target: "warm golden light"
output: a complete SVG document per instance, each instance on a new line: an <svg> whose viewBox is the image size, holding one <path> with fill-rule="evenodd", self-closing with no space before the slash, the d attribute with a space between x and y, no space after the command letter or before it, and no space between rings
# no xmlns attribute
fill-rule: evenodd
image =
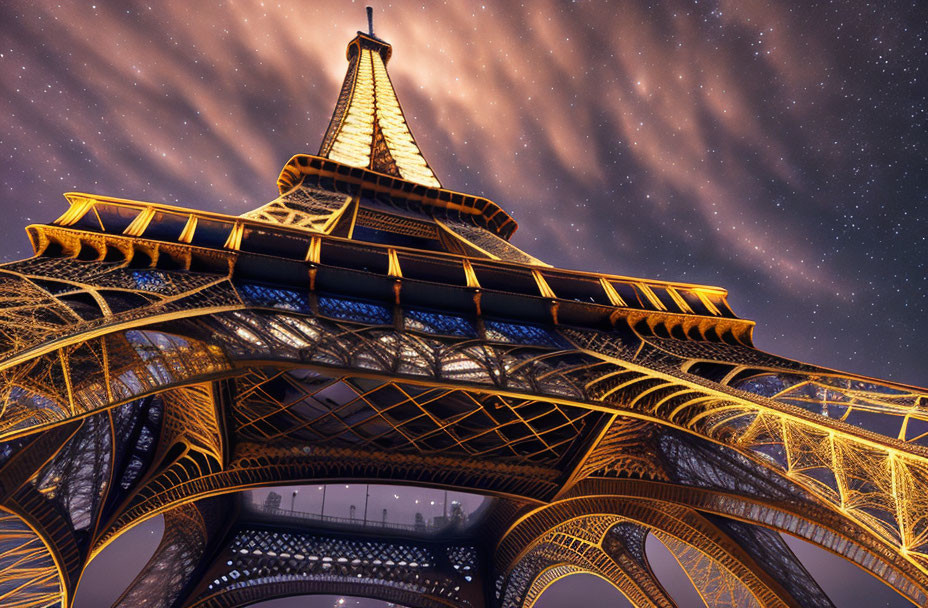
<svg viewBox="0 0 928 608"><path fill-rule="evenodd" d="M389 45L360 34L350 45L350 64L336 109L324 140L320 155L348 165L397 176L409 181L435 188L442 187L415 142L405 119L381 54Z"/></svg>

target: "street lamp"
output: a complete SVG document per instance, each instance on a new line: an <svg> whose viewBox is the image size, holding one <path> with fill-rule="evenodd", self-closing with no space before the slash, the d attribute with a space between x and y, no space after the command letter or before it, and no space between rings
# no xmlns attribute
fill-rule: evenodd
<svg viewBox="0 0 928 608"><path fill-rule="evenodd" d="M367 519L368 510L369 496L369 484L366 484L366 494L365 498L364 517L363 515L364 522L366 525Z"/></svg>

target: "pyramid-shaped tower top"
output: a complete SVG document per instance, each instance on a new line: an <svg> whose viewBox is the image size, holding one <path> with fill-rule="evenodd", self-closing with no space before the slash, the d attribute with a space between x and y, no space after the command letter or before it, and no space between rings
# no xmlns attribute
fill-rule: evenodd
<svg viewBox="0 0 928 608"><path fill-rule="evenodd" d="M412 135L385 66L393 53L391 45L377 38L371 26L369 33L359 32L347 47L348 69L335 110L322 142L318 155L350 166L367 169L431 187L441 187L440 183L421 152Z"/></svg>

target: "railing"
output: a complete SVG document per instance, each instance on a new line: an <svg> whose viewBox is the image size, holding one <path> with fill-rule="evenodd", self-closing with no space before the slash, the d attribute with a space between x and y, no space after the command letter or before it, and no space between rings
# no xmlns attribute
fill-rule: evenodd
<svg viewBox="0 0 928 608"><path fill-rule="evenodd" d="M58 226L166 241L173 241L216 249L235 250L317 262L353 269L354 263L341 263L355 255L354 249L345 250L344 239L283 225L271 225L264 221L164 205L68 192L69 209L53 223ZM483 288L583 303L649 311L720 318L744 324L728 307L726 290L718 287L549 268L529 267L522 263L473 258L474 281ZM445 252L411 250L401 247L365 242L365 246L386 272L388 255L393 255L398 277L404 275L403 266L445 263L438 275L464 277L462 256ZM313 247L321 247L322 253L313 256ZM450 273L447 263L455 267Z"/></svg>
<svg viewBox="0 0 928 608"><path fill-rule="evenodd" d="M326 524L331 524L337 526L374 528L384 530L408 531L423 534L435 533L451 526L451 521L441 525L435 525L434 521L430 522L425 521L421 524L407 524L358 518L341 517L309 512L297 511L272 507L252 502L252 508L256 511L267 514L285 518L311 521Z"/></svg>

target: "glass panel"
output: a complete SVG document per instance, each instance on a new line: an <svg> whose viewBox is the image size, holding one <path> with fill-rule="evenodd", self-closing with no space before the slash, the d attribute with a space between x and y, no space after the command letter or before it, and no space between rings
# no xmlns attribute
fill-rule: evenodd
<svg viewBox="0 0 928 608"><path fill-rule="evenodd" d="M680 308L670 295L665 288L655 286L651 286L651 289L659 300L669 312L682 312Z"/></svg>
<svg viewBox="0 0 928 608"><path fill-rule="evenodd" d="M121 234L139 214L141 209L119 205L103 204L98 203L93 206L102 221L106 232Z"/></svg>
<svg viewBox="0 0 928 608"><path fill-rule="evenodd" d="M514 293L541 296L537 283L529 270L517 268L495 267L473 264L478 281L483 288Z"/></svg>
<svg viewBox="0 0 928 608"><path fill-rule="evenodd" d="M699 297L691 291L683 289L678 289L677 291L695 313L696 314L710 316L714 316L711 311L707 308Z"/></svg>
<svg viewBox="0 0 928 608"><path fill-rule="evenodd" d="M232 223L210 219L198 218L196 228L191 243L194 245L212 248L219 248L223 247L228 238L232 228Z"/></svg>
<svg viewBox="0 0 928 608"><path fill-rule="evenodd" d="M320 260L322 264L382 274L386 274L388 269L388 259L387 252L383 250L376 250L357 245L353 245L331 241L323 241Z"/></svg>
<svg viewBox="0 0 928 608"><path fill-rule="evenodd" d="M638 293L632 285L622 282L610 281L610 283L629 308L645 308L654 309L648 302L646 306L643 302L647 300L639 297Z"/></svg>
<svg viewBox="0 0 928 608"><path fill-rule="evenodd" d="M189 218L188 214L180 214L157 211L149 223L143 234L144 237L159 240L165 240L172 241L177 240L186 225Z"/></svg>
<svg viewBox="0 0 928 608"><path fill-rule="evenodd" d="M605 305L612 305L598 279L593 279L543 272L545 280L558 298Z"/></svg>
<svg viewBox="0 0 928 608"><path fill-rule="evenodd" d="M405 278L462 286L466 285L466 278L462 263L458 261L439 260L398 252L398 258L404 279Z"/></svg>

